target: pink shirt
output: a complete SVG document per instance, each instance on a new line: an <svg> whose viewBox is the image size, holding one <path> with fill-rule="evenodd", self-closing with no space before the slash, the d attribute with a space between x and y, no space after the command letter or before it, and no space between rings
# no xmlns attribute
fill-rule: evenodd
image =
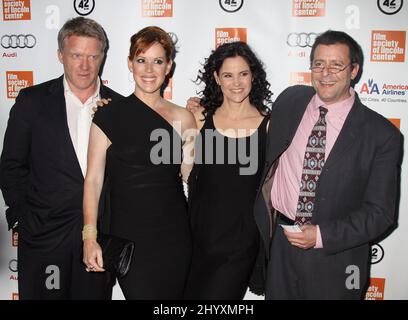
<svg viewBox="0 0 408 320"><path fill-rule="evenodd" d="M327 125L326 132L326 141L325 160L326 160L343 126L345 120L354 103L355 97L355 91L350 87L350 97L338 103L327 105L315 94L308 105L298 128L290 146L281 156L275 174L271 192L271 203L276 210L283 213L291 220L295 220L297 204L300 190L300 183L303 166L303 160L308 138L313 128L319 117L319 106L323 106L328 109L326 116L326 121ZM317 224L317 239L315 248L322 248L323 246L320 230Z"/></svg>

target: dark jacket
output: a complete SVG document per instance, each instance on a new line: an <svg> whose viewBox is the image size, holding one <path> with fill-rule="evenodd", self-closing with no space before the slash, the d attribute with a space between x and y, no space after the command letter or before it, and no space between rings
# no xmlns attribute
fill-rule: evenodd
<svg viewBox="0 0 408 320"><path fill-rule="evenodd" d="M19 235L34 248L56 248L68 241L69 233L73 226L82 223L82 203L84 178L82 174L70 136L67 120L63 81L63 76L56 79L30 87L21 90L10 112L0 163L0 187L7 206L6 216L10 229L18 220L19 226ZM122 96L101 84L100 89L100 94L102 98L118 99Z"/></svg>
<svg viewBox="0 0 408 320"><path fill-rule="evenodd" d="M344 271L347 265L357 265L360 269L362 279L366 280L369 262L369 243L382 234L393 225L396 211L399 167L402 147L402 135L387 119L363 105L356 94L355 102L331 151L322 170L317 187L315 207L311 223L320 226L323 244L323 249L310 249L321 250L327 257L331 256L332 266L322 270L322 279L327 279L324 274L333 275ZM266 161L261 180L261 185L255 202L254 215L263 240L265 258L268 259L270 245L276 225L276 217L273 213L270 196L274 173L281 155L291 143L308 104L316 91L310 86L295 86L287 89L277 98L272 111L266 153Z"/></svg>

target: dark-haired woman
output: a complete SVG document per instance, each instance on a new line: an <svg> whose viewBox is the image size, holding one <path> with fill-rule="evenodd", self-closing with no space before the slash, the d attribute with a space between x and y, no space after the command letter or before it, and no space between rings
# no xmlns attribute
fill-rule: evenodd
<svg viewBox="0 0 408 320"><path fill-rule="evenodd" d="M242 299L245 295L258 251L259 237L253 214L253 205L264 159L267 127L271 94L262 64L248 45L242 42L235 42L220 46L209 56L198 76L197 81L205 86L201 94L202 112L195 112L197 125L200 129L200 134L196 140L196 153L195 164L189 180L190 192L189 196L190 216L193 235L193 258L185 294L185 299Z"/></svg>
<svg viewBox="0 0 408 320"><path fill-rule="evenodd" d="M188 162L181 162L189 157L186 151L189 145L194 144L193 140L189 141L186 134L190 130L195 131L195 123L193 115L184 108L175 105L164 99L160 94L162 86L171 69L174 46L167 32L157 27L147 27L132 36L128 64L135 81L135 91L128 97L111 103L96 112L91 129L88 156L88 166L84 189L84 261L89 271L104 272L101 249L96 240L96 227L98 200L100 196L105 170L110 182L111 198L111 234L134 241L135 248L130 270L126 276L118 280L126 299L181 299L187 276L191 257L191 237L187 213L187 205L183 190L181 177L186 179L190 171Z"/></svg>

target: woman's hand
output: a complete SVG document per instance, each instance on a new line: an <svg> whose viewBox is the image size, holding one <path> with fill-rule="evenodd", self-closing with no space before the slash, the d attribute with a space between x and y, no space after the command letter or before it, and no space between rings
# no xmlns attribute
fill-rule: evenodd
<svg viewBox="0 0 408 320"><path fill-rule="evenodd" d="M101 100L96 101L96 105L97 105L96 107L92 108L93 112L95 112L99 109L97 108L103 107L111 102L113 100L110 98L106 99L102 98Z"/></svg>
<svg viewBox="0 0 408 320"><path fill-rule="evenodd" d="M84 240L83 241L83 261L86 266L86 271L89 272L104 272L103 265L102 250L100 246L95 239L86 239Z"/></svg>
<svg viewBox="0 0 408 320"><path fill-rule="evenodd" d="M191 97L187 100L187 104L186 106L187 110L188 110L194 114L196 113L200 113L201 114L204 109L201 105L201 103L200 105L201 99L197 97Z"/></svg>

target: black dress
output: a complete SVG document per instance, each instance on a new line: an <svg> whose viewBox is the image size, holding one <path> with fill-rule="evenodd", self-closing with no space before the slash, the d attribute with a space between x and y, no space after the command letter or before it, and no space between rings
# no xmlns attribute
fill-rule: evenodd
<svg viewBox="0 0 408 320"><path fill-rule="evenodd" d="M187 206L180 175L181 138L169 123L133 94L128 97L110 104L100 109L95 115L93 121L106 135L112 143L106 153L106 173L110 182L111 220L110 230L111 234L135 241L135 249L130 271L124 278L118 280L126 299L181 299L191 259L191 236L187 213ZM157 164L161 158L163 163Z"/></svg>
<svg viewBox="0 0 408 320"><path fill-rule="evenodd" d="M196 140L196 162L189 180L190 193L189 204L190 217L193 236L193 255L192 264L186 288L185 299L242 299L245 294L258 251L259 241L259 236L253 215L253 206L260 178L265 152L267 116L263 120L255 133L251 136L239 138L230 138L223 135L215 129L212 116L207 118L200 132L202 138ZM243 165L246 161L244 156L251 156L252 165ZM241 170L249 167L253 168L247 172ZM221 148L216 148L217 140ZM213 144L212 148L209 142Z"/></svg>

